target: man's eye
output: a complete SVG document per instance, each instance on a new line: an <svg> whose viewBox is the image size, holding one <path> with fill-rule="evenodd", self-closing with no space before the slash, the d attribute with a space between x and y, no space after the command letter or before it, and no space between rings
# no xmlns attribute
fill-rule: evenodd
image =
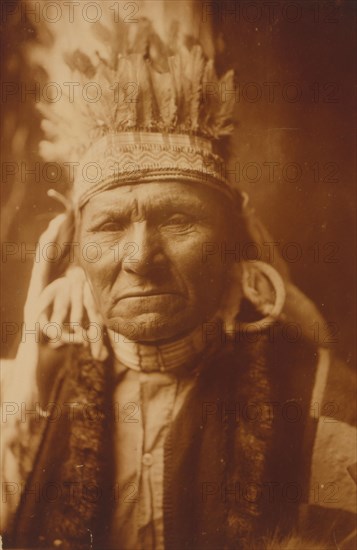
<svg viewBox="0 0 357 550"><path fill-rule="evenodd" d="M173 227L173 228L178 227L182 228L184 227L188 227L192 224L192 220L188 216L181 214L175 214L166 220L163 224L164 226Z"/></svg>
<svg viewBox="0 0 357 550"><path fill-rule="evenodd" d="M110 221L103 223L98 227L98 231L109 232L113 232L122 231L124 228L124 224L118 221Z"/></svg>

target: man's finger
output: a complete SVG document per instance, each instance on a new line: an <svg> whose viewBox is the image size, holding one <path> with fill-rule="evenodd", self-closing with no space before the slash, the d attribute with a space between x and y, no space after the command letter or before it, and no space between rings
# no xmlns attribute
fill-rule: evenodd
<svg viewBox="0 0 357 550"><path fill-rule="evenodd" d="M59 292L60 287L66 283L64 279L60 278L61 279L57 279L48 285L46 287L41 293L37 301L35 310L37 317L43 313L47 311L47 310L54 302L56 294Z"/></svg>
<svg viewBox="0 0 357 550"><path fill-rule="evenodd" d="M51 322L62 326L66 319L69 315L71 304L70 298L71 296L69 284L65 282L59 286L55 295L54 298L52 315L51 316Z"/></svg>
<svg viewBox="0 0 357 550"><path fill-rule="evenodd" d="M75 327L77 324L81 325L83 320L83 312L84 308L83 299L84 301L83 291L84 285L86 281L84 273L81 268L75 268L67 274L70 281L71 291L71 308L70 321Z"/></svg>
<svg viewBox="0 0 357 550"><path fill-rule="evenodd" d="M90 288L88 283L86 282L83 289L83 300L88 316L90 322L96 322L101 324L103 321L99 311L93 297L92 292Z"/></svg>
<svg viewBox="0 0 357 550"><path fill-rule="evenodd" d="M84 305L87 311L88 316L90 323L95 324L102 334L103 328L103 320L94 300L90 287L87 281L84 286L83 292L84 300ZM87 333L88 340L90 343L90 347L92 355L96 359L100 361L106 360L108 356L108 351L104 343L102 338L90 338L90 334Z"/></svg>
<svg viewBox="0 0 357 550"><path fill-rule="evenodd" d="M54 218L41 236L40 236L37 248L40 252L39 256L36 252L36 258L34 262L24 310L25 321L29 321L33 319L34 311L36 311L37 302L41 293L48 284L49 282L49 274L51 267L51 262L47 261L43 257L42 253L44 246L51 242L55 242L61 225L66 221L66 214L60 214ZM38 257L40 261L35 261Z"/></svg>

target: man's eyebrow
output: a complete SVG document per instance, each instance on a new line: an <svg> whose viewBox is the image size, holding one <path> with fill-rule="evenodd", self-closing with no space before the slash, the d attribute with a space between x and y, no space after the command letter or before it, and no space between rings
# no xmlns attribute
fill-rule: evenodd
<svg viewBox="0 0 357 550"><path fill-rule="evenodd" d="M86 223L87 230L91 231L96 229L103 223L109 221L116 221L118 220L125 221L130 219L130 211L123 212L117 208L113 208L109 208L98 211L92 214L90 218Z"/></svg>
<svg viewBox="0 0 357 550"><path fill-rule="evenodd" d="M93 221L104 218L111 218L124 217L130 215L130 207L121 205L112 205L114 204L104 207L100 207L100 209L96 209L95 214L95 218Z"/></svg>

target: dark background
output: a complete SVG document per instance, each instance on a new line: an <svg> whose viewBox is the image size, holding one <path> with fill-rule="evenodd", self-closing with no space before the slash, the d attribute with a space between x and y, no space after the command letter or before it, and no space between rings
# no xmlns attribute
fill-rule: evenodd
<svg viewBox="0 0 357 550"><path fill-rule="evenodd" d="M233 170L237 162L237 176L260 217L282 247L292 242L297 243L303 253L297 262L288 262L293 280L318 306L327 320L338 324L338 341L335 347L340 356L353 366L355 359L355 280L356 152L355 129L356 2L352 1L306 1L249 2L196 2L204 23L206 10L214 12L214 25L217 44L222 53L217 60L219 68L234 66L237 74L236 130L229 169ZM5 177L2 169L1 192L1 242L27 243L30 250L58 207L45 195L50 183L29 175L25 183L17 175ZM37 149L41 135L38 115L31 97L22 103L16 94L2 102L2 162L25 162L33 166L39 159ZM29 88L34 80L40 80L44 75L31 69L25 59L24 50L36 34L30 23L13 16L3 25L1 58L2 62L2 82L26 83ZM1 300L1 322L20 323L33 256L29 254L25 263L18 254L2 262ZM2 333L3 355L14 356L17 338ZM65 182L59 181L52 186L61 192L65 190ZM266 163L277 163L273 179ZM298 164L299 175L295 172L290 163ZM256 169L263 171L261 177L256 179ZM254 98L260 90L263 96ZM254 163L248 170L247 163Z"/></svg>

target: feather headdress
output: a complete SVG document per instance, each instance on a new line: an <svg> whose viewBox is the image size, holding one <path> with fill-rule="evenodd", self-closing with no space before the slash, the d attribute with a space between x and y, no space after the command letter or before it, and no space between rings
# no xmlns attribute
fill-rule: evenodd
<svg viewBox="0 0 357 550"><path fill-rule="evenodd" d="M82 206L94 193L128 182L143 182L155 178L167 179L184 177L186 181L202 181L226 191L230 188L222 173L222 160L216 153L216 144L233 131L232 119L234 106L234 94L223 95L221 90L232 89L234 75L232 70L219 79L216 73L213 60L206 57L200 44L186 38L172 28L170 44L165 44L147 17L139 18L136 23L115 22L106 8L100 21L90 24L82 19L78 24L62 21L53 25L50 47L38 47L34 56L45 68L51 81L62 84L61 89L66 90L59 101L43 101L39 107L44 118L42 124L46 138L40 145L41 156L47 161L67 161L79 163L73 194L76 204Z"/></svg>

